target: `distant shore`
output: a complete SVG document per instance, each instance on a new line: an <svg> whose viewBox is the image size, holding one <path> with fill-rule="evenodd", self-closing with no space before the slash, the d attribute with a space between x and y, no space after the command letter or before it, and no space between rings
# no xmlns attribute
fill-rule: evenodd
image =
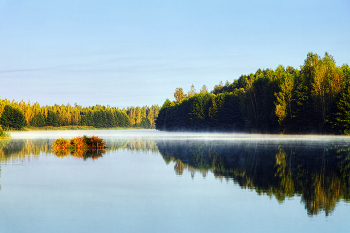
<svg viewBox="0 0 350 233"><path fill-rule="evenodd" d="M134 127L120 127L102 128L96 128L92 126L83 126L72 125L68 126L63 126L55 127L51 126L37 127L25 127L22 129L17 131L46 131L53 130L51 131L60 130L127 130L140 129L144 129L139 127L132 128ZM13 132L18 130L10 130L9 132Z"/></svg>

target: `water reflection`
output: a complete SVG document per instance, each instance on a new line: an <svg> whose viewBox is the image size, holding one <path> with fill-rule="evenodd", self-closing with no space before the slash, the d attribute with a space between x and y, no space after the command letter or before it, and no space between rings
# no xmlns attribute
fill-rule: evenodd
<svg viewBox="0 0 350 233"><path fill-rule="evenodd" d="M193 177L196 170L205 176L209 170L217 177L221 179L231 180L243 188L254 189L259 195L264 194L275 197L282 204L286 198L300 196L309 215L315 215L324 210L326 217L330 214L340 200L350 201L350 171L350 152L349 145L336 143L321 144L273 143L227 143L191 141L179 141L175 142L163 141L157 143L160 152L166 162L174 161L176 174L182 175L184 169L188 169Z"/></svg>
<svg viewBox="0 0 350 233"><path fill-rule="evenodd" d="M38 140L0 140L0 164L5 164L9 162L24 161L22 160L33 158L37 158L42 153L48 154L51 153L51 149L52 141L48 140L42 140L36 139Z"/></svg>
<svg viewBox="0 0 350 233"><path fill-rule="evenodd" d="M49 139L37 139L33 140L27 139L18 139L16 140L0 140L0 164L4 164L12 162L22 161L26 159L37 158L41 154L47 155L52 154L58 157L64 157L71 156L76 158L80 158L85 160L90 159L96 159L102 156L107 153L120 150L133 151L147 153L149 152L154 153L158 153L158 149L154 140L150 140L130 139L126 139L106 140L107 148L103 149L95 150L88 150L83 152L71 153L68 151L60 151L56 153L52 150L52 145L55 140Z"/></svg>
<svg viewBox="0 0 350 233"><path fill-rule="evenodd" d="M334 210L336 205L340 200L350 201L350 144L342 142L287 142L277 142L271 141L267 142L255 141L244 142L240 141L210 140L181 140L137 139L133 138L125 139L106 139L107 146L106 150L88 151L84 154L55 154L59 157L71 156L85 160L95 159L112 152L122 150L131 152L152 153L160 153L166 164L173 165L176 175L182 175L188 170L193 178L197 172L204 177L211 173L220 180L232 181L242 188L255 190L258 195L264 194L276 198L281 204L288 198L299 196L309 215L316 215L323 211L327 217ZM53 140L41 140L10 140L0 141L0 164L5 164L16 161L21 161L32 158L37 158L41 155L53 155L51 148Z"/></svg>

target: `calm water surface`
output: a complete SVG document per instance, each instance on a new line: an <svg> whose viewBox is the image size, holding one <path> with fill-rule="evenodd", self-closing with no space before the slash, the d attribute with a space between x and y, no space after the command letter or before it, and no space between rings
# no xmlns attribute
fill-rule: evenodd
<svg viewBox="0 0 350 233"><path fill-rule="evenodd" d="M150 130L128 130L126 131L66 131L12 132L12 140L0 140L0 233L51 232L312 232L348 232L350 228L350 138L346 137L227 134L166 133ZM108 148L104 151L87 153L83 155L56 155L50 150L54 140L61 137L70 138L86 134L99 136L106 140Z"/></svg>

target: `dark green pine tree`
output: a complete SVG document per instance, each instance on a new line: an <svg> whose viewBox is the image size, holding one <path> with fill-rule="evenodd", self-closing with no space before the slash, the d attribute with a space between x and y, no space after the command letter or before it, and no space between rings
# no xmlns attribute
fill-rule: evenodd
<svg viewBox="0 0 350 233"><path fill-rule="evenodd" d="M35 114L30 122L30 125L33 126L37 127L41 127L45 126L45 118L42 113L38 112L40 113Z"/></svg>
<svg viewBox="0 0 350 233"><path fill-rule="evenodd" d="M107 128L107 122L108 124L106 116L106 111L105 110L101 110L100 112L101 116L101 123L103 128Z"/></svg>
<svg viewBox="0 0 350 233"><path fill-rule="evenodd" d="M120 123L122 127L130 127L130 123L129 118L127 114L123 112L120 112L121 116L121 123Z"/></svg>
<svg viewBox="0 0 350 233"><path fill-rule="evenodd" d="M159 112L157 119L155 121L157 131L158 130L165 130L165 124L166 112L169 107L170 107L171 101L168 99L166 99L166 100L162 106L162 107Z"/></svg>
<svg viewBox="0 0 350 233"><path fill-rule="evenodd" d="M108 128L115 127L116 125L116 123L114 115L111 111L106 111L106 125Z"/></svg>
<svg viewBox="0 0 350 233"><path fill-rule="evenodd" d="M116 127L123 127L122 124L123 126L122 120L122 116L120 111L117 110L113 112L113 113L115 120Z"/></svg>
<svg viewBox="0 0 350 233"><path fill-rule="evenodd" d="M88 126L89 125L88 122L87 118L87 114L81 114L81 121L80 122L82 126Z"/></svg>
<svg viewBox="0 0 350 233"><path fill-rule="evenodd" d="M88 113L86 115L86 125L89 126L93 126L94 124L93 114L92 111L88 111Z"/></svg>
<svg viewBox="0 0 350 233"><path fill-rule="evenodd" d="M193 100L191 108L191 112L189 113L193 129L196 130L205 131L209 129L209 119L208 114L209 104L211 100L210 94L206 93L200 93L193 97L192 96Z"/></svg>
<svg viewBox="0 0 350 233"><path fill-rule="evenodd" d="M20 129L24 127L27 123L25 119L25 117L21 110L14 108L9 105L4 106L4 110L0 118L0 125L5 129L13 128L16 129Z"/></svg>
<svg viewBox="0 0 350 233"><path fill-rule="evenodd" d="M59 118L57 114L53 111L49 110L48 113L46 120L46 124L47 126L51 126L58 127L59 125Z"/></svg>
<svg viewBox="0 0 350 233"><path fill-rule="evenodd" d="M94 127L98 128L102 128L103 126L102 118L101 113L100 111L95 111L93 115L94 125Z"/></svg>
<svg viewBox="0 0 350 233"><path fill-rule="evenodd" d="M331 110L330 118L328 120L335 133L346 134L350 134L350 85L348 84L343 90L335 101L334 107Z"/></svg>

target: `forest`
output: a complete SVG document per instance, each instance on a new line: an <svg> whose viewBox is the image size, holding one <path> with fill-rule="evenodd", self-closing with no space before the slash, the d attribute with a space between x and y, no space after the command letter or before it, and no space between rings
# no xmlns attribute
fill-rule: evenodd
<svg viewBox="0 0 350 233"><path fill-rule="evenodd" d="M38 103L31 104L30 102L26 103L23 100L19 102L5 99L0 99L0 124L4 130L15 129L20 129L24 127L39 127L50 126L54 127L67 126L88 126L96 128L114 128L118 127L127 128L132 127L147 128L155 128L155 120L160 109L158 105L138 107L130 107L121 109L114 107L97 105L90 107L83 107L76 104L72 106L69 104L66 105L42 106Z"/></svg>
<svg viewBox="0 0 350 233"><path fill-rule="evenodd" d="M275 70L269 69L258 69L254 74L242 75L231 83L227 81L225 85L221 82L210 93L205 85L197 93L193 85L186 95L182 88L176 88L174 95L175 101L166 100L160 110L156 123L156 129L167 131L217 131L259 133L288 133L292 134L301 133L326 134L350 134L350 67L346 64L337 66L333 57L326 52L323 58L313 53L308 53L303 65L296 69L290 66L284 67L280 64Z"/></svg>

